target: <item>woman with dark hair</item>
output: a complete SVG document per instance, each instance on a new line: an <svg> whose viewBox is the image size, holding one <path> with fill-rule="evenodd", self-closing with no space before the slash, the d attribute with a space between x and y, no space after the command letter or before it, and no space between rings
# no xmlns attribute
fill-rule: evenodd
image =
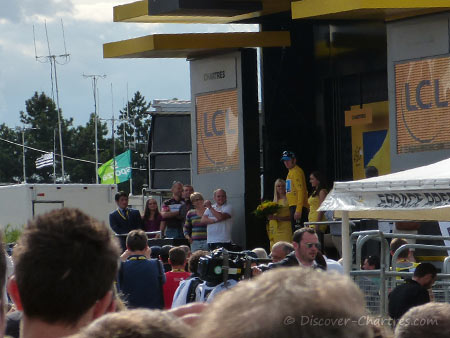
<svg viewBox="0 0 450 338"><path fill-rule="evenodd" d="M308 219L309 222L317 222L326 221L325 215L324 211L318 211L319 207L326 197L328 193L325 180L319 171L315 171L310 174L310 179L309 181L312 187L312 192L308 199L308 202L310 207ZM323 235L327 228L327 225L315 225L314 227L319 234L320 231Z"/></svg>
<svg viewBox="0 0 450 338"><path fill-rule="evenodd" d="M159 211L157 201L153 198L149 198L146 203L144 213L143 219L144 229L147 232L160 231L160 224L162 220L162 217ZM161 236L158 234L156 235L149 235L150 238L158 238Z"/></svg>

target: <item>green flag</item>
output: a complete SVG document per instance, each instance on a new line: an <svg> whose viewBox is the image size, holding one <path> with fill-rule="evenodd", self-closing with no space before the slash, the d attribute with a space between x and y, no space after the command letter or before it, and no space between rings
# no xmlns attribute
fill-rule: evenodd
<svg viewBox="0 0 450 338"><path fill-rule="evenodd" d="M112 159L103 164L98 170L98 174L101 179L101 184L112 184L124 182L130 179L132 171L131 164L131 151L129 150L115 157L116 182L114 182L114 159Z"/></svg>

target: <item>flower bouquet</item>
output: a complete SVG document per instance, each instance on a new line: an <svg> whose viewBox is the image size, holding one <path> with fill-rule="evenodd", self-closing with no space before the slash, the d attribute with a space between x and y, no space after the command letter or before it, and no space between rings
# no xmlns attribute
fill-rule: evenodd
<svg viewBox="0 0 450 338"><path fill-rule="evenodd" d="M278 212L278 211L281 207L278 203L270 201L263 201L257 208L254 212L255 216L262 218L266 218L270 215L272 215Z"/></svg>

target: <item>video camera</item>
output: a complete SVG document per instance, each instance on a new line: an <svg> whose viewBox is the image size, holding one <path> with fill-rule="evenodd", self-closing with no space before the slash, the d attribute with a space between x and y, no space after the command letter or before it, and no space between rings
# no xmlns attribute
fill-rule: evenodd
<svg viewBox="0 0 450 338"><path fill-rule="evenodd" d="M251 268L253 263L257 263L261 260L257 258L256 254L251 251L233 252L222 248L212 251L211 254L200 258L198 265L198 272L200 276L200 279L212 284L217 285L230 279L238 281L242 279L247 279L251 277L252 273Z"/></svg>

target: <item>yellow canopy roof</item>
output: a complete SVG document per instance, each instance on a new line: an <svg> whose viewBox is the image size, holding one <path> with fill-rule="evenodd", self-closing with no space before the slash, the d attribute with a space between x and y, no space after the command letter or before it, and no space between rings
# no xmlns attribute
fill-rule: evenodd
<svg viewBox="0 0 450 338"><path fill-rule="evenodd" d="M123 5L115 6L113 10L115 22L128 22L151 23L217 23L215 24L236 22L257 17L282 12L290 11L291 0L259 0L262 4L262 10L234 16L204 16L200 10L197 15L155 15L149 12L148 0L143 0Z"/></svg>
<svg viewBox="0 0 450 338"><path fill-rule="evenodd" d="M437 12L448 11L450 8L450 0L355 0L304 0L292 2L292 19L316 19L339 20L383 20L387 21Z"/></svg>
<svg viewBox="0 0 450 338"><path fill-rule="evenodd" d="M189 58L198 55L217 51L249 47L283 47L290 46L290 32L276 31L278 32L253 32L231 33L206 33L184 34L159 34L146 36L122 41L107 43L103 45L103 54L104 58Z"/></svg>

